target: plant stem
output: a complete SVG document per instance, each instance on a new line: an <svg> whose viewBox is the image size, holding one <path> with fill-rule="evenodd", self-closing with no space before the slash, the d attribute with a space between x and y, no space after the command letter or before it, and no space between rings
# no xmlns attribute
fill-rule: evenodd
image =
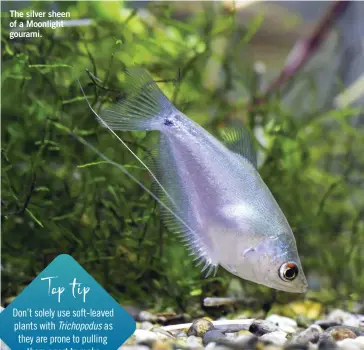
<svg viewBox="0 0 364 350"><path fill-rule="evenodd" d="M321 46L336 20L340 18L350 3L350 1L334 1L325 15L321 18L312 34L307 38L299 40L295 45L286 60L286 62L279 76L269 84L263 92L263 96L266 97L274 91L278 89L295 75L312 57Z"/></svg>

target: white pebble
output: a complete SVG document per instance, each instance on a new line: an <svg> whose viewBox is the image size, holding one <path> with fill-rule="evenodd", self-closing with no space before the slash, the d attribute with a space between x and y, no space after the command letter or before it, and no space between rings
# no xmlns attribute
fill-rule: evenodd
<svg viewBox="0 0 364 350"><path fill-rule="evenodd" d="M145 321L141 323L140 328L141 329L145 330L149 330L154 326L151 322Z"/></svg>
<svg viewBox="0 0 364 350"><path fill-rule="evenodd" d="M357 316L348 312L339 309L335 309L328 315L327 319L330 321L333 321L347 326L358 327L360 326L360 317Z"/></svg>
<svg viewBox="0 0 364 350"><path fill-rule="evenodd" d="M234 340L237 344L238 343L242 344L247 343L252 340L252 339L256 337L252 334L248 334L248 333L246 334L242 334L237 336Z"/></svg>
<svg viewBox="0 0 364 350"><path fill-rule="evenodd" d="M364 350L364 344L360 344L356 339L347 338L340 341L337 341L337 345L338 345L340 349L347 350Z"/></svg>
<svg viewBox="0 0 364 350"><path fill-rule="evenodd" d="M287 340L286 335L287 335L285 332L281 331L276 331L274 332L268 333L261 336L260 339L260 340L270 342L276 345L282 346L283 345L284 345Z"/></svg>
<svg viewBox="0 0 364 350"><path fill-rule="evenodd" d="M154 321L158 318L156 316L147 311L141 311L139 314L139 318L141 322L148 321L148 322L150 321Z"/></svg>
<svg viewBox="0 0 364 350"><path fill-rule="evenodd" d="M237 337L237 333L225 333L225 336L228 338L236 338Z"/></svg>
<svg viewBox="0 0 364 350"><path fill-rule="evenodd" d="M134 333L135 338L137 343L141 343L143 342L148 343L156 341L158 337L157 338L157 334L150 331L140 329L136 329Z"/></svg>
<svg viewBox="0 0 364 350"><path fill-rule="evenodd" d="M205 348L205 350L212 350L216 348L216 344L215 342L211 342L207 344Z"/></svg>
<svg viewBox="0 0 364 350"><path fill-rule="evenodd" d="M173 333L173 335L177 338L187 338L187 336L185 332L183 331L178 331L177 333Z"/></svg>
<svg viewBox="0 0 364 350"><path fill-rule="evenodd" d="M355 337L356 342L360 344L364 345L364 336L360 336L356 338Z"/></svg>
<svg viewBox="0 0 364 350"><path fill-rule="evenodd" d="M191 349L198 349L203 348L202 343L202 339L199 337L193 336L189 336L186 341L186 346Z"/></svg>
<svg viewBox="0 0 364 350"><path fill-rule="evenodd" d="M298 326L296 321L290 318L273 314L272 314L265 320L271 322L277 325L280 329L281 330L287 333L295 333Z"/></svg>

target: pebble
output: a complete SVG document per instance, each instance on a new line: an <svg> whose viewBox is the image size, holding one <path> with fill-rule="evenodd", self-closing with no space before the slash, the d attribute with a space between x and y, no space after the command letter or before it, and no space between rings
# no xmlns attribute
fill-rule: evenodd
<svg viewBox="0 0 364 350"><path fill-rule="evenodd" d="M236 350L244 349L254 350L364 350L364 329L360 327L362 321L364 325L364 315L353 314L337 309L332 311L326 319L319 320L308 326L313 322L308 319L298 320L273 314L265 319L260 319L239 324L234 321L223 325L216 326L206 318L197 319L191 325L185 324L179 324L169 331L147 320L154 316L147 312L140 312L139 317L143 319L138 325L133 337L128 340L122 348L126 350ZM358 327L352 326L358 324Z"/></svg>
<svg viewBox="0 0 364 350"><path fill-rule="evenodd" d="M183 331L179 331L176 335L175 333L175 337L178 338L187 338L186 333Z"/></svg>
<svg viewBox="0 0 364 350"><path fill-rule="evenodd" d="M204 334L209 331L209 330L214 329L214 325L209 321L205 319L198 319L194 321L191 326L188 330L187 332L187 336L191 336L192 335L200 337L204 337Z"/></svg>
<svg viewBox="0 0 364 350"><path fill-rule="evenodd" d="M355 313L360 314L364 314L364 303L362 302L363 303L354 302L353 308L355 311Z"/></svg>
<svg viewBox="0 0 364 350"><path fill-rule="evenodd" d="M172 350L172 344L167 342L162 342L158 341L154 343L153 342L152 349L153 350Z"/></svg>
<svg viewBox="0 0 364 350"><path fill-rule="evenodd" d="M364 350L364 343L356 340L358 339L350 339L348 338L337 342L339 349L348 350Z"/></svg>
<svg viewBox="0 0 364 350"><path fill-rule="evenodd" d="M364 331L364 315L360 315L358 316L359 320L359 328L362 328Z"/></svg>
<svg viewBox="0 0 364 350"><path fill-rule="evenodd" d="M250 326L249 324L230 324L228 325L223 325L215 326L215 329L220 331L223 333L235 333L244 330L248 330Z"/></svg>
<svg viewBox="0 0 364 350"><path fill-rule="evenodd" d="M173 342L170 344L172 345L174 350L177 349L181 350L182 349L186 349L186 344L187 338L185 339L177 339Z"/></svg>
<svg viewBox="0 0 364 350"><path fill-rule="evenodd" d="M249 331L257 336L261 336L268 333L275 332L280 330L278 326L275 324L271 322L264 320L256 320L250 325L249 330Z"/></svg>
<svg viewBox="0 0 364 350"><path fill-rule="evenodd" d="M138 316L138 321L143 322L156 322L157 320L157 316L156 316L151 313L147 311L141 311Z"/></svg>
<svg viewBox="0 0 364 350"><path fill-rule="evenodd" d="M331 321L335 321L342 324L346 319L351 317L351 314L347 312L340 309L333 309L327 316L327 320Z"/></svg>
<svg viewBox="0 0 364 350"><path fill-rule="evenodd" d="M356 339L357 342L363 345L364 345L364 336L358 336Z"/></svg>
<svg viewBox="0 0 364 350"><path fill-rule="evenodd" d="M330 336L332 336L336 341L341 340L348 338L352 338L353 339L357 337L355 333L352 330L345 328L338 327L330 331Z"/></svg>
<svg viewBox="0 0 364 350"><path fill-rule="evenodd" d="M275 332L268 333L261 336L260 339L261 341L273 343L275 345L282 346L286 343L287 339L287 337L286 339L287 333L282 331L273 331Z"/></svg>
<svg viewBox="0 0 364 350"><path fill-rule="evenodd" d="M170 333L162 328L158 327L151 329L151 331L156 334L157 334L157 338L160 340L174 339L175 337Z"/></svg>
<svg viewBox="0 0 364 350"><path fill-rule="evenodd" d="M140 321L139 319L140 309L134 306L130 305L124 305L123 307L136 321Z"/></svg>
<svg viewBox="0 0 364 350"><path fill-rule="evenodd" d="M237 336L242 335L246 335L247 334L251 335L252 333L248 330L242 330L236 333Z"/></svg>
<svg viewBox="0 0 364 350"><path fill-rule="evenodd" d="M319 320L315 322L315 324L320 326L323 330L327 330L325 329L336 326L340 326L341 324L335 321L323 320Z"/></svg>
<svg viewBox="0 0 364 350"><path fill-rule="evenodd" d="M228 338L236 338L237 334L240 334L238 333L224 333L224 335Z"/></svg>
<svg viewBox="0 0 364 350"><path fill-rule="evenodd" d="M145 321L140 324L140 329L147 330L151 330L149 329L153 328L154 325L150 322L149 321Z"/></svg>
<svg viewBox="0 0 364 350"><path fill-rule="evenodd" d="M176 338L176 342L177 342L181 344L185 344L187 340L188 337L184 336L186 337L180 337Z"/></svg>
<svg viewBox="0 0 364 350"><path fill-rule="evenodd" d="M156 333L149 331L140 329L136 329L133 336L135 337L136 343L141 344L145 344L150 345L158 339L158 337Z"/></svg>
<svg viewBox="0 0 364 350"><path fill-rule="evenodd" d="M230 349L237 349L235 350L245 349L249 350L250 349L259 349L255 347L258 341L258 338L252 334L246 334L244 335L233 338L222 338L216 339L216 344L219 346L225 346L229 348Z"/></svg>
<svg viewBox="0 0 364 350"><path fill-rule="evenodd" d="M157 317L156 322L160 323L166 326L167 325L171 325L184 323L192 321L191 320L191 316L185 313L183 314L176 314L172 311L170 312L163 313L161 314L157 314L156 317Z"/></svg>
<svg viewBox="0 0 364 350"><path fill-rule="evenodd" d="M242 334L244 335L240 335L234 339L234 345L239 349L243 349L248 348L246 349L254 348L258 341L258 339L255 335L251 334Z"/></svg>
<svg viewBox="0 0 364 350"><path fill-rule="evenodd" d="M337 346L335 341L329 338L325 338L321 340L320 340L318 344L318 349L321 350L334 350L338 349L338 346Z"/></svg>
<svg viewBox="0 0 364 350"><path fill-rule="evenodd" d="M343 325L354 327L359 327L360 323L360 319L357 316L339 309L335 309L327 316L327 320L330 321L336 322Z"/></svg>
<svg viewBox="0 0 364 350"><path fill-rule="evenodd" d="M346 338L355 338L359 336L363 336L364 335L364 331L361 329L356 327L344 326L335 326L327 329L322 335L323 337L327 336L332 338L335 340L342 340Z"/></svg>
<svg viewBox="0 0 364 350"><path fill-rule="evenodd" d="M189 336L186 341L186 346L190 349L198 349L203 348L202 342L202 338L194 336Z"/></svg>
<svg viewBox="0 0 364 350"><path fill-rule="evenodd" d="M290 339L290 343L295 344L308 344L309 342L313 343L317 343L319 339L320 335L323 331L321 327L317 325L313 325L301 332L294 334L291 340Z"/></svg>
<svg viewBox="0 0 364 350"><path fill-rule="evenodd" d="M344 322L343 325L355 327L360 327L361 325L361 319L358 317L354 315L353 316Z"/></svg>
<svg viewBox="0 0 364 350"><path fill-rule="evenodd" d="M205 350L211 350L216 349L217 344L215 342L211 342L209 343L205 346Z"/></svg>
<svg viewBox="0 0 364 350"><path fill-rule="evenodd" d="M308 344L303 344L293 343L291 344L285 345L284 350L309 350L310 348ZM266 350L266 349L267 348L263 349Z"/></svg>
<svg viewBox="0 0 364 350"><path fill-rule="evenodd" d="M296 321L288 317L281 316L274 314L273 314L266 318L266 320L275 324L283 331L287 333L295 333L298 326Z"/></svg>
<svg viewBox="0 0 364 350"><path fill-rule="evenodd" d="M137 344L141 344L151 346L154 342L159 341L164 341L170 339L175 339L172 335L160 328L153 328L152 331L140 329L136 329L133 335Z"/></svg>
<svg viewBox="0 0 364 350"><path fill-rule="evenodd" d="M263 347L259 348L260 345L258 345L257 349L272 350L282 350L282 348L283 347L272 344L262 344L262 346ZM293 349L296 350L301 350L299 349Z"/></svg>
<svg viewBox="0 0 364 350"><path fill-rule="evenodd" d="M231 348L221 345L219 345L213 342L209 343L205 348L205 350L231 350Z"/></svg>
<svg viewBox="0 0 364 350"><path fill-rule="evenodd" d="M310 326L311 322L309 318L307 316L303 315L297 315L295 318L296 322L298 327L307 328Z"/></svg>
<svg viewBox="0 0 364 350"><path fill-rule="evenodd" d="M217 343L218 342L222 339L224 339L226 338L224 334L220 331L216 330L211 330L207 332L206 332L203 337L203 343L206 344L213 342Z"/></svg>

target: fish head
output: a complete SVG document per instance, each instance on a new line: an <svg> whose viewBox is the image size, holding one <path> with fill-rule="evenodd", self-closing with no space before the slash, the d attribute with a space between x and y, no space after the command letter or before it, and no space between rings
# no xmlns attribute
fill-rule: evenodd
<svg viewBox="0 0 364 350"><path fill-rule="evenodd" d="M229 254L225 254L225 258L221 265L236 276L279 290L295 293L303 293L307 291L307 281L300 261L294 236L288 223L285 219L277 221L273 219L269 223L269 219L263 223L256 215L250 215L243 218L235 228L241 231L234 235L234 243L230 242L230 249Z"/></svg>
<svg viewBox="0 0 364 350"><path fill-rule="evenodd" d="M293 237L293 241L288 242L284 234L276 237L268 237L256 245L248 248L243 244L239 250L239 243L236 244L237 252L235 261L231 264L223 264L223 266L232 273L241 278L279 290L295 293L303 293L307 291L307 283Z"/></svg>
<svg viewBox="0 0 364 350"><path fill-rule="evenodd" d="M270 236L265 239L248 251L245 251L241 257L245 265L249 260L249 264L252 268L253 278L259 283L263 284L269 287L288 292L303 293L307 291L307 283L297 250L295 241L292 233L290 234L287 233L276 236Z"/></svg>

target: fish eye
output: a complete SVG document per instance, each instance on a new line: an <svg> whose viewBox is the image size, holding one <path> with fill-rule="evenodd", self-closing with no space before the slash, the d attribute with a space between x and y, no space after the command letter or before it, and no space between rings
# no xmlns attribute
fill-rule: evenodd
<svg viewBox="0 0 364 350"><path fill-rule="evenodd" d="M287 281L292 281L297 277L299 270L297 264L296 264L293 262L283 263L279 270L279 275L282 280Z"/></svg>

